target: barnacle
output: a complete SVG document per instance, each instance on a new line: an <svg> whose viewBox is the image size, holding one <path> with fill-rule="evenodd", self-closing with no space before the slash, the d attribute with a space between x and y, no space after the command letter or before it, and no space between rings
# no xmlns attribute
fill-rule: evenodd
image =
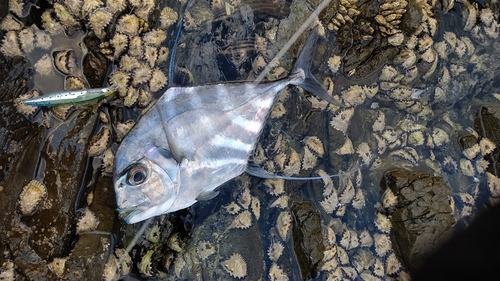
<svg viewBox="0 0 500 281"><path fill-rule="evenodd" d="M481 149L479 144L475 143L477 144L472 145L472 146L465 149L463 151L464 156L470 160L472 160L476 158L479 153Z"/></svg>
<svg viewBox="0 0 500 281"><path fill-rule="evenodd" d="M30 215L36 211L38 207L47 196L47 189L44 184L36 180L31 180L27 185L23 187L23 189L19 197L19 204L21 213L26 216Z"/></svg>
<svg viewBox="0 0 500 281"><path fill-rule="evenodd" d="M252 221L251 214L249 211L245 210L236 216L234 220L231 223L229 227L228 227L226 231L230 229L236 228L241 229L245 229L249 228L252 224Z"/></svg>
<svg viewBox="0 0 500 281"><path fill-rule="evenodd" d="M476 164L476 171L480 174L484 173L488 167L490 163L488 160L482 159L478 159L480 160L477 160L475 164Z"/></svg>
<svg viewBox="0 0 500 281"><path fill-rule="evenodd" d="M42 14L41 18L45 31L49 32L49 33L54 35L59 33L63 31L63 26L57 21L53 18L51 14L52 10L48 9Z"/></svg>
<svg viewBox="0 0 500 281"><path fill-rule="evenodd" d="M166 8L163 8L160 14L160 16L161 28L166 29L176 22L177 22L178 18L178 14L173 9L169 7L164 7Z"/></svg>
<svg viewBox="0 0 500 281"><path fill-rule="evenodd" d="M155 68L152 73L151 78L149 82L149 87L151 92L153 92L153 93L158 91L165 86L167 82L167 78L165 74L158 68Z"/></svg>
<svg viewBox="0 0 500 281"><path fill-rule="evenodd" d="M127 86L129 79L130 81L130 76L126 72L120 71L115 71L110 75L109 82L112 85L117 85L118 87L117 91L121 97L125 96L127 91Z"/></svg>
<svg viewBox="0 0 500 281"><path fill-rule="evenodd" d="M144 56L150 67L154 67L154 66L156 63L157 58L158 54L157 47L153 46L146 45L144 49Z"/></svg>
<svg viewBox="0 0 500 281"><path fill-rule="evenodd" d="M349 107L351 108L346 108L341 110L335 115L332 118L330 125L334 128L340 131L345 134L347 130L354 113L355 108L353 107Z"/></svg>
<svg viewBox="0 0 500 281"><path fill-rule="evenodd" d="M357 85L354 85L343 91L341 95L343 103L347 106L354 106L362 104L365 100L366 99L366 95L364 90L361 86Z"/></svg>
<svg viewBox="0 0 500 281"><path fill-rule="evenodd" d="M197 253L200 259L203 261L207 260L210 256L216 253L216 251L215 246L211 243L207 241L201 240L203 241L199 241L197 248Z"/></svg>
<svg viewBox="0 0 500 281"><path fill-rule="evenodd" d="M340 242L340 244L344 249L349 250L355 248L359 246L359 241L356 232L352 230L346 229L344 232L344 233Z"/></svg>
<svg viewBox="0 0 500 281"><path fill-rule="evenodd" d="M98 224L99 224L99 220L95 214L89 209L83 209L82 212L81 216L78 220L76 228L77 233L82 233L90 231L95 230Z"/></svg>
<svg viewBox="0 0 500 281"><path fill-rule="evenodd" d="M360 210L364 207L366 203L364 194L361 188L356 191L356 194L352 202L352 206L356 209Z"/></svg>
<svg viewBox="0 0 500 281"><path fill-rule="evenodd" d="M38 30L35 33L36 42L35 43L36 47L47 50L52 46L52 41L51 37L47 32Z"/></svg>
<svg viewBox="0 0 500 281"><path fill-rule="evenodd" d="M491 194L491 196L496 197L500 197L500 179L494 175L488 172L486 172L487 177L488 181L488 188Z"/></svg>
<svg viewBox="0 0 500 281"><path fill-rule="evenodd" d="M161 46L158 50L157 64L158 64L167 60L169 53L169 49L163 46Z"/></svg>
<svg viewBox="0 0 500 281"><path fill-rule="evenodd" d="M247 266L245 261L241 255L237 253L233 253L227 260L221 262L221 265L226 272L231 276L239 279L243 278L247 276Z"/></svg>
<svg viewBox="0 0 500 281"><path fill-rule="evenodd" d="M65 78L64 85L64 89L67 90L74 90L85 89L85 83L81 78L73 76L66 76Z"/></svg>
<svg viewBox="0 0 500 281"><path fill-rule="evenodd" d="M224 208L229 214L234 215L240 212L242 209L239 205L234 202L231 202L229 205L225 206L224 207Z"/></svg>
<svg viewBox="0 0 500 281"><path fill-rule="evenodd" d="M286 114L287 111L282 102L277 102L273 107L270 114L270 117L273 119L279 118Z"/></svg>
<svg viewBox="0 0 500 281"><path fill-rule="evenodd" d="M102 275L102 280L105 281L112 281L119 280L120 276L118 261L115 255L110 255L104 267Z"/></svg>
<svg viewBox="0 0 500 281"><path fill-rule="evenodd" d="M144 34L143 39L144 43L150 45L157 47L167 38L165 31L158 29L154 29Z"/></svg>
<svg viewBox="0 0 500 281"><path fill-rule="evenodd" d="M254 215L257 220L260 218L260 202L258 198L254 196L252 196L251 203L250 207Z"/></svg>
<svg viewBox="0 0 500 281"><path fill-rule="evenodd" d="M2 19L2 20L0 24L0 30L7 31L18 31L22 29L23 25L22 23L9 13Z"/></svg>
<svg viewBox="0 0 500 281"><path fill-rule="evenodd" d="M319 202L321 206L325 211L326 213L330 214L332 213L338 208L339 204L339 200L336 189L330 195L326 196L323 200Z"/></svg>
<svg viewBox="0 0 500 281"><path fill-rule="evenodd" d="M346 140L343 145L336 150L334 152L340 155L349 155L354 153L355 152L354 149L352 142L350 139L351 138L346 138Z"/></svg>
<svg viewBox="0 0 500 281"><path fill-rule="evenodd" d="M66 119L71 108L73 108L73 105L69 104L62 104L64 105L59 105L51 108L51 112L58 118L63 120L67 120Z"/></svg>
<svg viewBox="0 0 500 281"><path fill-rule="evenodd" d="M496 145L492 141L487 138L482 138L480 142L479 143L481 149L481 153L484 155L490 154L494 149L495 151Z"/></svg>
<svg viewBox="0 0 500 281"><path fill-rule="evenodd" d="M342 61L342 57L338 56L333 56L328 59L328 66L330 70L332 73L333 74L337 73L340 67Z"/></svg>
<svg viewBox="0 0 500 281"><path fill-rule="evenodd" d="M264 182L264 184L267 188L267 192L271 194L272 195L276 196L280 195L284 193L284 180L280 179L266 179Z"/></svg>
<svg viewBox="0 0 500 281"><path fill-rule="evenodd" d="M382 277L385 276L385 271L383 262L379 259L375 259L375 262L373 266L373 273L378 276Z"/></svg>
<svg viewBox="0 0 500 281"><path fill-rule="evenodd" d="M17 31L8 31L5 35L2 41L2 47L1 45L0 50L5 56L9 57L18 56L22 55L22 52L19 46L17 35Z"/></svg>
<svg viewBox="0 0 500 281"><path fill-rule="evenodd" d="M314 153L312 152L310 148L306 146L305 148L304 146L304 153L302 161L302 168L305 170L311 169L315 167L317 163L317 160L318 156Z"/></svg>
<svg viewBox="0 0 500 281"><path fill-rule="evenodd" d="M274 262L277 262L281 255L282 255L284 248L283 244L281 242L277 241L274 239L272 239L268 249L267 254L270 260Z"/></svg>
<svg viewBox="0 0 500 281"><path fill-rule="evenodd" d="M381 213L379 212L378 211L376 217L375 221L375 225L377 229L384 233L389 233L392 227L392 225L390 219Z"/></svg>
<svg viewBox="0 0 500 281"><path fill-rule="evenodd" d="M73 26L77 25L77 21L75 19L66 8L65 6L61 4L56 2L53 7L56 15L59 19L60 23L61 23L65 26Z"/></svg>
<svg viewBox="0 0 500 281"><path fill-rule="evenodd" d="M112 175L113 171L114 154L110 148L107 148L102 155L103 162L102 166L102 170L105 175L110 176Z"/></svg>
<svg viewBox="0 0 500 281"><path fill-rule="evenodd" d="M252 198L250 191L248 187L245 187L238 197L238 204L244 208L244 209L248 209L248 208L250 205Z"/></svg>
<svg viewBox="0 0 500 281"><path fill-rule="evenodd" d="M13 0L9 1L9 11L21 18L24 17L24 12L23 14L24 6L24 1L20 0Z"/></svg>
<svg viewBox="0 0 500 281"><path fill-rule="evenodd" d="M145 66L140 66L142 67L137 68L134 72L132 80L132 85L135 87L141 84L146 83L151 79L152 73L151 69L149 67Z"/></svg>
<svg viewBox="0 0 500 281"><path fill-rule="evenodd" d="M115 59L117 58L124 52L128 45L128 36L124 34L120 33L115 33L113 37L110 41L111 46L113 46L114 50L114 55L113 55Z"/></svg>
<svg viewBox="0 0 500 281"><path fill-rule="evenodd" d="M277 207L283 209L287 208L288 206L288 201L289 197L285 195L284 195L282 196L281 196L269 205L270 208Z"/></svg>
<svg viewBox="0 0 500 281"><path fill-rule="evenodd" d="M66 75L74 74L77 68L77 67L73 53L71 49L69 50L57 51L53 53L54 63L56 67L57 70Z"/></svg>
<svg viewBox="0 0 500 281"><path fill-rule="evenodd" d="M415 146L420 146L424 144L425 139L424 135L422 131L413 131L415 132L411 132L408 136L408 144Z"/></svg>
<svg viewBox="0 0 500 281"><path fill-rule="evenodd" d="M387 258L386 260L385 271L389 276L396 274L402 267L401 263L400 263L395 254L396 253L391 253Z"/></svg>
<svg viewBox="0 0 500 281"><path fill-rule="evenodd" d="M274 262L273 262L269 270L269 280L274 281L288 281L289 279L284 270Z"/></svg>
<svg viewBox="0 0 500 281"><path fill-rule="evenodd" d="M375 247L376 254L380 257L384 257L391 249L391 242L389 236L384 234L377 233L372 237L374 237Z"/></svg>
<svg viewBox="0 0 500 281"><path fill-rule="evenodd" d="M93 156L97 156L102 154L106 149L110 140L110 131L107 127L103 127L101 131L96 135L92 137L91 144L89 148L89 155Z"/></svg>
<svg viewBox="0 0 500 281"><path fill-rule="evenodd" d="M62 277L65 271L65 264L68 258L54 258L52 262L49 265L48 263L48 268L53 272L59 277Z"/></svg>
<svg viewBox="0 0 500 281"><path fill-rule="evenodd" d="M110 22L113 17L113 13L107 9L105 8L100 8L95 10L90 14L89 19L89 23L95 33L99 38L103 38L105 34L104 29Z"/></svg>
<svg viewBox="0 0 500 281"><path fill-rule="evenodd" d="M25 94L21 95L13 101L18 111L24 114L32 114L36 111L37 107L25 105L24 101L28 99L38 97L39 93L36 89L32 89L34 90L31 90Z"/></svg>
<svg viewBox="0 0 500 281"><path fill-rule="evenodd" d="M288 176L292 175L297 174L300 172L301 168L301 163L299 155L294 149L290 149L290 152L288 157L288 161L284 167L283 172L284 174Z"/></svg>
<svg viewBox="0 0 500 281"><path fill-rule="evenodd" d="M106 3L106 7L114 14L120 12L125 9L127 2L126 4L126 0L107 0Z"/></svg>
<svg viewBox="0 0 500 281"><path fill-rule="evenodd" d="M355 191L354 186L351 179L350 178L346 178L348 179L345 179L345 185L343 190L340 196L339 200L343 205L347 204L351 202L355 195Z"/></svg>
<svg viewBox="0 0 500 281"><path fill-rule="evenodd" d="M48 54L45 54L36 62L34 66L37 72L43 75L50 75L53 71L52 72L53 67L52 65L52 61Z"/></svg>
<svg viewBox="0 0 500 281"><path fill-rule="evenodd" d="M361 232L359 236L360 245L363 247L371 247L371 246L373 243L373 239L370 234L368 230L364 229L366 230L361 231Z"/></svg>
<svg viewBox="0 0 500 281"><path fill-rule="evenodd" d="M460 160L460 169L463 174L467 176L474 176L475 174L474 168L470 160L463 158L461 159Z"/></svg>
<svg viewBox="0 0 500 281"><path fill-rule="evenodd" d="M278 216L276 224L276 227L280 236L282 240L286 240L288 236L291 225L292 219L291 214L287 211L282 211Z"/></svg>
<svg viewBox="0 0 500 281"><path fill-rule="evenodd" d="M139 29L140 25L140 20L136 15L132 14L127 14L119 18L116 28L116 32L122 33L130 36L134 36L138 34Z"/></svg>
<svg viewBox="0 0 500 281"><path fill-rule="evenodd" d="M139 93L138 89L133 87L129 87L127 90L127 92L124 98L124 104L126 107L130 107L134 105L137 101L139 97Z"/></svg>
<svg viewBox="0 0 500 281"><path fill-rule="evenodd" d="M32 28L24 28L24 29L20 31L18 36L19 38L19 42L24 53L28 53L32 51L35 47L35 36Z"/></svg>
<svg viewBox="0 0 500 281"><path fill-rule="evenodd" d="M362 159L363 163L368 163L371 161L373 154L370 149L369 145L365 142L363 142L357 147L356 152L359 156Z"/></svg>
<svg viewBox="0 0 500 281"><path fill-rule="evenodd" d="M393 78L400 74L399 73L396 68L390 65L385 65L382 69L381 73L379 77L379 80L384 81L393 81Z"/></svg>
<svg viewBox="0 0 500 281"><path fill-rule="evenodd" d="M81 10L81 15L83 18L87 17L90 13L94 11L98 8L102 6L103 6L103 2L100 0L84 0L83 3Z"/></svg>
<svg viewBox="0 0 500 281"><path fill-rule="evenodd" d="M133 120L128 120L130 121L124 122L126 123L118 122L115 129L117 140L118 142L122 142L121 141L126 134L128 133L135 123Z"/></svg>

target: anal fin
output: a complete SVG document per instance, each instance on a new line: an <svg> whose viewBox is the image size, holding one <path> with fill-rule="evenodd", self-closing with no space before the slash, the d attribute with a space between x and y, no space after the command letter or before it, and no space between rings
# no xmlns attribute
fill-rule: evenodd
<svg viewBox="0 0 500 281"><path fill-rule="evenodd" d="M207 191L199 194L196 198L197 201L206 201L212 199L218 195L219 193L219 191Z"/></svg>

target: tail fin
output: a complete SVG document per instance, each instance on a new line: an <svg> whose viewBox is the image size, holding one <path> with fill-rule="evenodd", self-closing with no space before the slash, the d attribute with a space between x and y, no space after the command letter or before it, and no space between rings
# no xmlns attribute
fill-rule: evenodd
<svg viewBox="0 0 500 281"><path fill-rule="evenodd" d="M310 33L302 50L301 51L292 71L292 75L299 72L303 71L304 75L304 80L301 82L293 83L294 85L299 86L309 92L320 98L338 106L342 106L339 102L334 99L326 90L323 86L312 74L310 70L313 58L314 51L314 47L317 40L317 28L314 28Z"/></svg>

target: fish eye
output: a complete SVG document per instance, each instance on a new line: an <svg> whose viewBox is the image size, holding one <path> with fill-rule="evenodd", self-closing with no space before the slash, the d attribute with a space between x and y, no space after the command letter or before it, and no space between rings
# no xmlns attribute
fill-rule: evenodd
<svg viewBox="0 0 500 281"><path fill-rule="evenodd" d="M132 167L128 172L127 175L127 180L128 184L133 185L138 185L143 183L146 179L147 174L146 172L146 168L141 165L140 165Z"/></svg>

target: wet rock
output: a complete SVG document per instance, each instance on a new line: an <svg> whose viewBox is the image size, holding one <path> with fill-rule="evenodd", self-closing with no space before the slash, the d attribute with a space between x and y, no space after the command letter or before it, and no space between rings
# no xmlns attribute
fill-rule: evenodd
<svg viewBox="0 0 500 281"><path fill-rule="evenodd" d="M451 199L451 190L440 177L434 177L426 173L407 173L403 171L397 170L386 174L382 186L384 189L389 188L398 197L395 209L392 213L392 222L391 239L394 250L401 259L405 266L410 272L418 268L428 257L433 251L449 238L452 233L453 226L455 225Z"/></svg>
<svg viewBox="0 0 500 281"><path fill-rule="evenodd" d="M100 41L95 37L87 37L83 40L85 44L89 50L89 53L85 57L83 61L83 72L89 83L91 88L98 88L103 87L103 82L106 77L108 69L108 61L106 57L100 52L99 45Z"/></svg>
<svg viewBox="0 0 500 281"><path fill-rule="evenodd" d="M294 202L291 208L292 214L293 212L294 222L292 228L292 233L294 244L294 250L301 270L302 280L308 280L316 277L323 264L323 253L325 249L323 243L316 243L322 240L321 227L321 220L319 212L312 204L311 202L305 201L303 202Z"/></svg>

